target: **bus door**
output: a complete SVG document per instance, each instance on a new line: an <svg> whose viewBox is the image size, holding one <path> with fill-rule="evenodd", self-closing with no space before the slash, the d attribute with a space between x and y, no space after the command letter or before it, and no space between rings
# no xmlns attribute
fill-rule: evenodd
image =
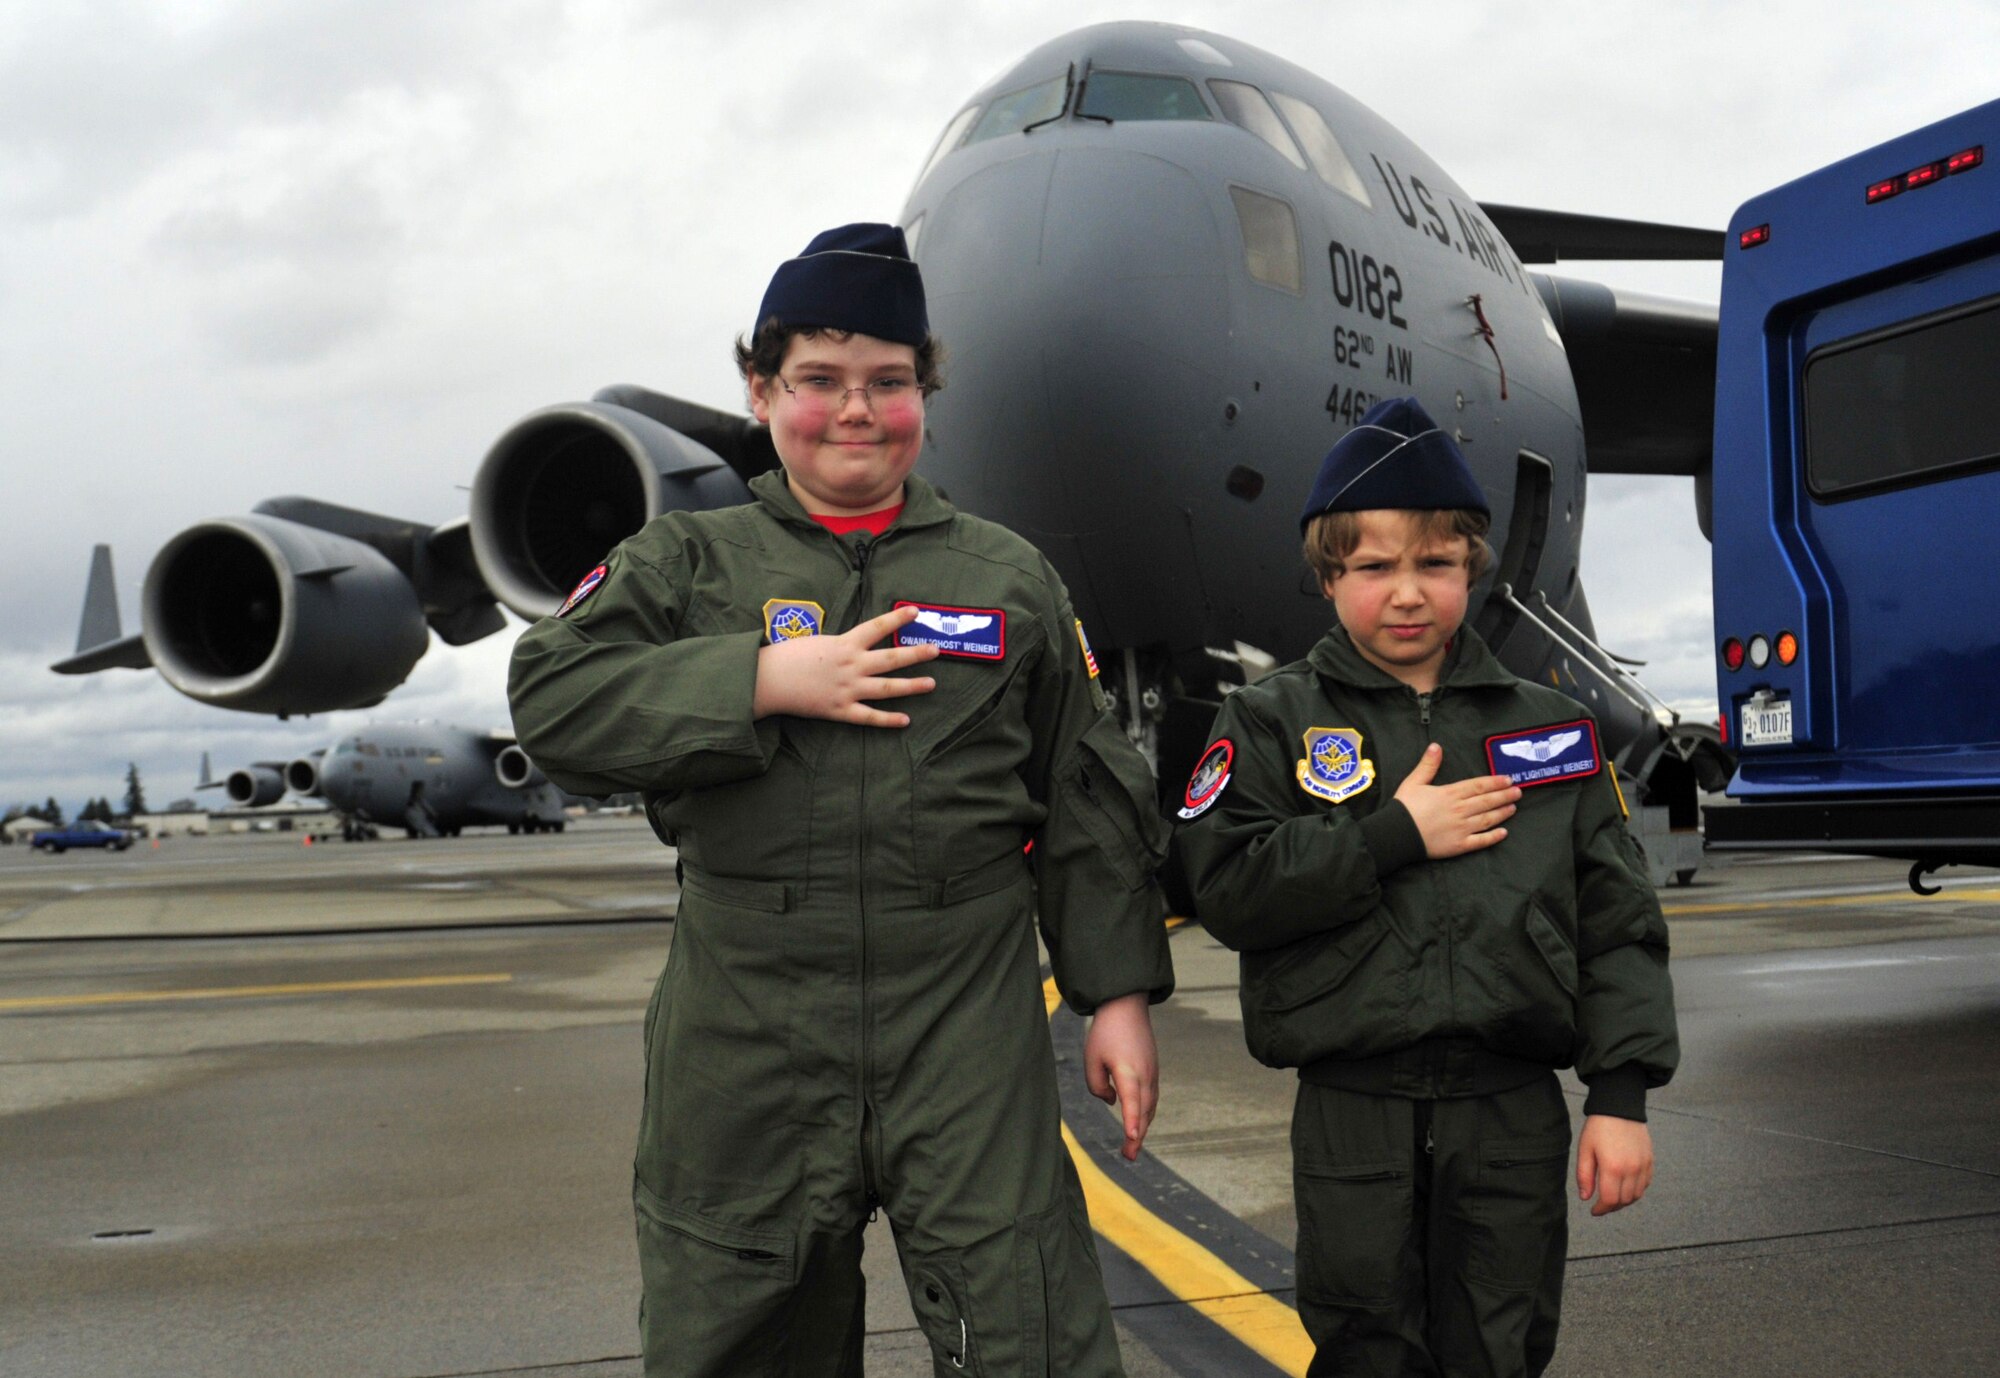
<svg viewBox="0 0 2000 1378"><path fill-rule="evenodd" d="M1966 765L1988 775L2000 736L2000 258L1989 257L1895 283L1801 315L1791 335L1797 395L1795 519L1826 584L1833 644L1829 667L1836 750L1923 754L1931 785L1953 774L1946 748L1985 757Z"/></svg>

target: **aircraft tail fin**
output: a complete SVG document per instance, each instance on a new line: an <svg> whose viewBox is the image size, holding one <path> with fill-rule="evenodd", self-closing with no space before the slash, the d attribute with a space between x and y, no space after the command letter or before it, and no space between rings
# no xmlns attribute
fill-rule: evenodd
<svg viewBox="0 0 2000 1378"><path fill-rule="evenodd" d="M201 754L199 779L195 788L201 790L216 788L220 787L223 782L216 781L212 775L210 752L205 751Z"/></svg>
<svg viewBox="0 0 2000 1378"><path fill-rule="evenodd" d="M60 674L86 674L109 668L149 668L153 663L140 634L122 635L110 546L100 543L94 547L75 655L50 667Z"/></svg>

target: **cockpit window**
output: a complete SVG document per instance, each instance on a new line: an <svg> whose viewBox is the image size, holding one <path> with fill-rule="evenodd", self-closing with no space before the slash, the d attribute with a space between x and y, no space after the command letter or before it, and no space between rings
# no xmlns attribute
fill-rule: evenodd
<svg viewBox="0 0 2000 1378"><path fill-rule="evenodd" d="M1315 172L1331 187L1372 209L1372 201L1358 174L1320 112L1307 102L1281 92L1273 92L1271 98L1290 124Z"/></svg>
<svg viewBox="0 0 2000 1378"><path fill-rule="evenodd" d="M1208 120L1213 117L1191 81L1180 77L1094 71L1088 77L1078 115L1121 121Z"/></svg>
<svg viewBox="0 0 2000 1378"><path fill-rule="evenodd" d="M1241 82L1213 79L1209 83L1210 89L1227 119L1257 136L1302 171L1307 167L1305 158L1264 95L1256 87Z"/></svg>
<svg viewBox="0 0 2000 1378"><path fill-rule="evenodd" d="M965 146L1020 132L1030 125L1059 116L1062 112L1069 79L1065 74L995 99L973 126L965 141Z"/></svg>
<svg viewBox="0 0 2000 1378"><path fill-rule="evenodd" d="M1283 200L1233 185L1229 188L1243 234L1247 271L1254 280L1295 293L1303 290L1299 234L1293 208Z"/></svg>
<svg viewBox="0 0 2000 1378"><path fill-rule="evenodd" d="M981 107L973 105L960 112L948 124L917 179L919 184L926 178L942 159L959 146L968 128L979 113Z"/></svg>

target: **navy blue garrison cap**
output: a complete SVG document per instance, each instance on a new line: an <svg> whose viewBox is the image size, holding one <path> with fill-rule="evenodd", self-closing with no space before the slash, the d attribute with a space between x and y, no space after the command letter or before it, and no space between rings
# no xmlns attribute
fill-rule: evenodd
<svg viewBox="0 0 2000 1378"><path fill-rule="evenodd" d="M924 290L918 266L911 260L903 231L893 224L855 223L820 233L799 256L780 264L764 296L753 331L775 317L789 327L854 331L895 342L921 347L929 332Z"/></svg>
<svg viewBox="0 0 2000 1378"><path fill-rule="evenodd" d="M1457 442L1434 422L1414 398L1391 398L1375 404L1354 428L1341 437L1324 458L1300 519L1301 530L1315 517L1333 511L1467 509L1490 514L1489 504Z"/></svg>

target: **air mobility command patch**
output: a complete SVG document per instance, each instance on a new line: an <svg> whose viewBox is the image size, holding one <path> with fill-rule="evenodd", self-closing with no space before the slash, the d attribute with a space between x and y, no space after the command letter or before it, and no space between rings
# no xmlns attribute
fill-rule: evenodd
<svg viewBox="0 0 2000 1378"><path fill-rule="evenodd" d="M763 604L764 623L768 642L775 645L785 641L822 634L824 609L816 602L794 599L770 599Z"/></svg>
<svg viewBox="0 0 2000 1378"><path fill-rule="evenodd" d="M1602 769L1602 758L1594 723L1589 718L1488 737L1486 745L1490 773L1506 777L1514 784L1523 788L1585 778Z"/></svg>
<svg viewBox="0 0 2000 1378"><path fill-rule="evenodd" d="M942 655L997 661L1005 658L1005 611L997 608L965 608L899 600L896 608L913 607L918 609L916 619L898 631L896 641L899 646L927 644L936 645Z"/></svg>
<svg viewBox="0 0 2000 1378"><path fill-rule="evenodd" d="M1100 670L1080 619L1075 619L1075 629L1089 677L1095 681L1099 676Z"/></svg>
<svg viewBox="0 0 2000 1378"><path fill-rule="evenodd" d="M560 606L554 615L559 618L565 616L593 593L601 584L606 576L608 568L607 564L599 564L580 581Z"/></svg>
<svg viewBox="0 0 2000 1378"><path fill-rule="evenodd" d="M1186 787L1183 806L1177 811L1180 818L1187 820L1198 818L1216 802L1229 782L1234 754L1233 742L1227 738L1219 738L1211 745L1197 764Z"/></svg>
<svg viewBox="0 0 2000 1378"><path fill-rule="evenodd" d="M1312 727L1304 733L1305 757L1297 763L1296 777L1301 788L1315 797L1337 804L1367 789L1376 779L1376 770L1373 761L1361 757L1362 737L1357 729Z"/></svg>

